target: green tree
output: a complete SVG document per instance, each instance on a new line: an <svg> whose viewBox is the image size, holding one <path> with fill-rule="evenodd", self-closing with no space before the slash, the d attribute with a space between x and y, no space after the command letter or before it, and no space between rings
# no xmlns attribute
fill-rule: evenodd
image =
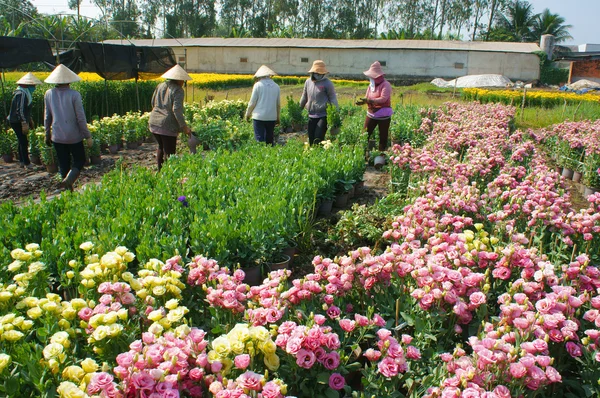
<svg viewBox="0 0 600 398"><path fill-rule="evenodd" d="M533 39L539 42L542 35L550 34L554 36L557 43L561 43L574 38L569 34L569 30L573 26L565 24L565 19L559 15L551 13L549 9L546 9L534 19L532 30Z"/></svg>
<svg viewBox="0 0 600 398"><path fill-rule="evenodd" d="M509 6L505 12L500 15L497 21L496 29L512 41L521 42L531 42L536 41L533 31L538 15L534 13L532 5L526 1L517 0L513 4ZM493 32L490 32L490 36L494 35L495 36Z"/></svg>
<svg viewBox="0 0 600 398"><path fill-rule="evenodd" d="M0 18L3 18L5 22L9 24L11 31L16 31L21 23L37 18L38 14L36 7L28 0L2 0L0 10Z"/></svg>

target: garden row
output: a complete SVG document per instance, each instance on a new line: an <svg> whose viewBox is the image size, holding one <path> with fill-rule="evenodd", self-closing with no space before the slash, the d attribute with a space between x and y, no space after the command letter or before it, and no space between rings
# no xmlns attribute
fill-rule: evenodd
<svg viewBox="0 0 600 398"><path fill-rule="evenodd" d="M260 286L250 287L243 283L244 272L221 267L216 261L201 257L143 261L133 268L134 258L147 259L149 246L162 257L171 250L164 240L181 236L203 211L195 195L210 189L190 167L198 158L186 157L169 162L160 182L145 174L113 176L120 184L103 183L105 190L97 190L100 205L93 212L128 224L135 220L126 209L134 202L160 205L162 196L170 198L173 231L165 235L152 228L156 221L144 225L139 231L154 238L132 252L121 246L110 252L90 222L54 262L49 262L51 245L29 245L13 250L0 295L1 325L0 387L7 396L50 396L56 388L60 397L161 395L166 396L262 397L421 396L517 397L532 391L548 396L591 396L598 391L600 273L596 267L600 248L600 195L591 195L589 209L574 213L559 175L549 169L526 134L511 129L513 107L448 104L431 118L425 118L419 131L428 137L423 146L396 146L391 161L403 177L406 206L384 234L387 245L378 253L365 247L333 259L315 256L313 273L289 282L286 271L275 271ZM291 143L280 152L270 147L222 154L235 159L233 168L216 162L217 154L210 153L203 164L211 170L210 178L235 181L237 194L262 187L275 171L239 176L258 159L274 154L285 161L287 148L305 156L313 169L332 153L344 155L344 148L302 150ZM223 201L251 218L258 207L243 208L228 189L212 190L205 195L215 201ZM216 240L231 219L223 216L218 222L206 224L195 238ZM47 291L59 263L62 297ZM281 194L271 191L262 198L265 208L276 205ZM123 230L112 228L110 237L131 247ZM311 179L309 173L293 190L300 196ZM111 197L118 205L107 209L100 204ZM167 179L179 188L170 192ZM293 167L286 163L277 165L278 170ZM23 233L39 243L39 235ZM15 219L22 229L31 224ZM55 239L71 231L56 231ZM83 201L84 213L92 210Z"/></svg>
<svg viewBox="0 0 600 398"><path fill-rule="evenodd" d="M509 105L520 106L524 101L526 107L549 107L562 106L568 104L590 103L596 105L600 104L600 95L594 94L582 94L559 92L540 91L534 90L524 92L519 90L494 90L474 88L467 88L462 90L462 99L469 101L478 101L482 103L497 102Z"/></svg>
<svg viewBox="0 0 600 398"><path fill-rule="evenodd" d="M567 122L556 125L549 129L543 129L531 133L536 140L543 144L549 154L561 169L563 177L572 179L576 182L581 182L586 188L586 196L600 189L600 121L587 121L577 122Z"/></svg>

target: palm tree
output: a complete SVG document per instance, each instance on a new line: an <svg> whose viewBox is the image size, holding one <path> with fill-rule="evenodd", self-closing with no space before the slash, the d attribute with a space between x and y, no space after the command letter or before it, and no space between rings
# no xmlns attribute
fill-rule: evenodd
<svg viewBox="0 0 600 398"><path fill-rule="evenodd" d="M497 23L497 28L507 33L513 41L522 42L527 42L536 41L533 31L534 26L539 14L534 14L532 4L526 1L516 0L513 5L508 7L507 11L499 16Z"/></svg>
<svg viewBox="0 0 600 398"><path fill-rule="evenodd" d="M538 15L533 24L532 31L533 36L539 41L542 35L550 34L554 36L557 44L573 38L569 33L569 29L572 28L572 25L565 25L565 19L559 15L551 13L549 9L545 9L542 13Z"/></svg>

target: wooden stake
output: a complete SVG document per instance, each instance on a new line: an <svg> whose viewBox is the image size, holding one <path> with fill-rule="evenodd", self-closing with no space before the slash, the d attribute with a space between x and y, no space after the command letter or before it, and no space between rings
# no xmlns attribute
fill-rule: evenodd
<svg viewBox="0 0 600 398"><path fill-rule="evenodd" d="M524 88L524 92L523 97L521 108L521 121L523 121L524 115L524 110L526 99L527 88Z"/></svg>

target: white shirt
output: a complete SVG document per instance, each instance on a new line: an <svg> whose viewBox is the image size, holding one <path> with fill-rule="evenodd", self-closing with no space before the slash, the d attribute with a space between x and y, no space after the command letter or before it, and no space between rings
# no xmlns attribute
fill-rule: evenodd
<svg viewBox="0 0 600 398"><path fill-rule="evenodd" d="M280 88L272 79L265 77L254 84L251 96L246 113L247 118L251 113L252 119L262 121L275 121L279 119L280 107Z"/></svg>

